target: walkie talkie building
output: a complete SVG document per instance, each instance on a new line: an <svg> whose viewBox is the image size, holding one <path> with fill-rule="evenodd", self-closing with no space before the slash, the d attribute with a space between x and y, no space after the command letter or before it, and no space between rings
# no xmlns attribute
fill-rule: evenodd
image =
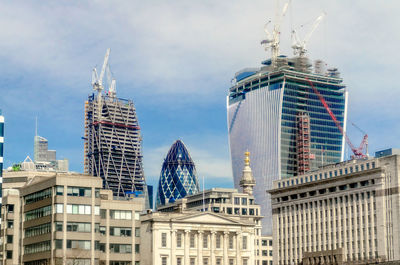
<svg viewBox="0 0 400 265"><path fill-rule="evenodd" d="M270 199L266 191L272 188L272 181L294 176L303 172L299 165L306 165L311 170L316 169L324 164L333 163L343 160L345 139L312 89L311 82L323 96L343 128L346 128L346 106L347 92L336 68L326 71L321 70L319 61L313 73L307 58L279 56L274 63L270 60L264 61L262 67L255 69L246 69L239 72L235 75L234 84L229 90L227 105L228 131L234 181L235 187L239 187L242 166L242 154L247 150L251 152L253 173L257 184L254 189L254 194L264 216L263 223L263 234L272 234L272 216ZM303 117L307 117L307 123L301 123L310 126L299 129L299 121ZM300 138L304 145L299 145Z"/></svg>

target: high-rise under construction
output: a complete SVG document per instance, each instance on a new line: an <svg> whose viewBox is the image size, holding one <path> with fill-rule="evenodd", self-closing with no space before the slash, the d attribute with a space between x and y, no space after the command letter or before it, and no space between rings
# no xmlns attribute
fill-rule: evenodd
<svg viewBox="0 0 400 265"><path fill-rule="evenodd" d="M92 84L98 95L91 94L85 104L85 143L84 147L85 151L85 173L103 178L103 187L113 191L114 196L127 198L133 195L147 195L147 191L142 164L141 139L140 129L134 105L132 100L122 99L116 97L115 84L115 79L111 81L110 87L107 93L102 93L103 89L102 80L108 64L109 49L106 55L101 73L97 76L96 68L94 71Z"/></svg>

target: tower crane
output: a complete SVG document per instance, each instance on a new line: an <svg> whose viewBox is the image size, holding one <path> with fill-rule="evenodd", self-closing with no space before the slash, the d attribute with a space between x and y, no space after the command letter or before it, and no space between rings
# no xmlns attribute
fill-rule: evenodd
<svg viewBox="0 0 400 265"><path fill-rule="evenodd" d="M268 31L268 26L271 22L272 21L268 21L265 25L264 30L267 36L267 38L261 41L261 45L263 45L266 51L271 48L271 60L274 66L279 55L280 51L279 45L280 43L280 27L282 20L286 13L289 5L289 2L288 2L284 4L281 14L278 13L278 3L277 5L277 9L274 28L273 29L272 34ZM277 3L279 2L278 0Z"/></svg>
<svg viewBox="0 0 400 265"><path fill-rule="evenodd" d="M353 153L352 157L357 159L366 158L367 156L367 150L365 154L363 151L364 149L368 144L368 136L369 135L365 134L361 143L359 147L357 148L353 145L343 128L330 108L322 95L308 78L306 78L306 79L311 86L314 92L318 97L321 102L335 124L341 133L345 138L346 142L349 146Z"/></svg>
<svg viewBox="0 0 400 265"><path fill-rule="evenodd" d="M310 31L301 42L296 32L293 28L292 32L292 36L293 42L292 47L295 55L299 55L300 57L304 57L307 51L306 49L306 45L310 38L325 16L326 14L324 11L314 22L312 27Z"/></svg>
<svg viewBox="0 0 400 265"><path fill-rule="evenodd" d="M110 48L108 48L105 55L102 68L100 74L100 76L98 76L96 67L93 69L92 76L92 82L93 90L98 92L97 97L97 98L100 104L101 98L101 93L104 88L103 85L103 79L107 65L108 65L108 61L110 53Z"/></svg>

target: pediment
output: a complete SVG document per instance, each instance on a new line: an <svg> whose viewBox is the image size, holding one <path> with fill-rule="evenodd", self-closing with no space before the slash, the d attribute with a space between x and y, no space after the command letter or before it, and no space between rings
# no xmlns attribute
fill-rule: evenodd
<svg viewBox="0 0 400 265"><path fill-rule="evenodd" d="M182 217L175 218L171 221L176 222L187 223L206 224L228 224L235 225L242 224L239 220L235 220L235 219L224 216L218 214L206 212L206 213L193 214L189 214Z"/></svg>

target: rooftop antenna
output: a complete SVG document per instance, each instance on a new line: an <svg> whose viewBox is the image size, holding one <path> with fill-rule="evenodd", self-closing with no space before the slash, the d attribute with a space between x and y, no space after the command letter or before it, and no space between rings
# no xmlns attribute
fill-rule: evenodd
<svg viewBox="0 0 400 265"><path fill-rule="evenodd" d="M282 20L286 13L289 5L290 1L284 4L282 11L279 14L279 0L277 0L275 18L275 24L271 35L268 29L268 26L271 21L269 21L265 24L264 28L265 34L266 32L267 37L266 39L261 41L261 44L264 46L265 50L271 49L271 57L272 65L276 67L276 62L278 57L280 53L280 46L279 48L280 40L280 28Z"/></svg>
<svg viewBox="0 0 400 265"><path fill-rule="evenodd" d="M307 53L306 45L313 33L319 25L321 21L322 21L326 14L324 11L314 22L312 28L302 41L299 38L296 31L293 28L292 33L292 39L293 43L292 45L293 51L295 55L299 55L299 57L305 57L306 51Z"/></svg>

